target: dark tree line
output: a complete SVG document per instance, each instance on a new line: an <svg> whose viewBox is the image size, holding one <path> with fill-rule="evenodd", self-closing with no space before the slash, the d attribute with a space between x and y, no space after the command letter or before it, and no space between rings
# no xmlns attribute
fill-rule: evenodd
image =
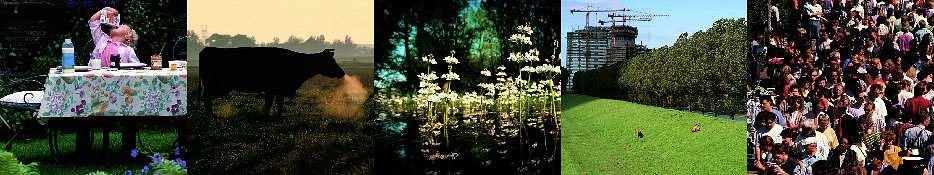
<svg viewBox="0 0 934 175"><path fill-rule="evenodd" d="M199 51L208 46L213 47L275 47L284 48L299 52L308 53L318 53L325 49L335 49L335 57L341 58L356 57L368 57L373 55L372 47L355 43L350 36L345 36L343 40L337 39L330 41L326 41L324 35L311 36L305 39L294 36L290 36L284 41L280 40L277 36L271 43L257 43L255 37L241 34L230 35L224 34L212 34L202 41L201 37L194 32L189 30L188 35L188 49L192 51L191 55L195 60Z"/></svg>

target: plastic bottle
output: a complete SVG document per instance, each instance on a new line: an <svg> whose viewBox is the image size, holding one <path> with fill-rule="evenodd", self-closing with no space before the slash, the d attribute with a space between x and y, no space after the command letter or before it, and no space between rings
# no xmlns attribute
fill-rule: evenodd
<svg viewBox="0 0 934 175"><path fill-rule="evenodd" d="M71 39L65 39L65 40L62 47L62 67L65 72L73 72L74 70L74 62L75 58L74 51L74 46L72 43Z"/></svg>

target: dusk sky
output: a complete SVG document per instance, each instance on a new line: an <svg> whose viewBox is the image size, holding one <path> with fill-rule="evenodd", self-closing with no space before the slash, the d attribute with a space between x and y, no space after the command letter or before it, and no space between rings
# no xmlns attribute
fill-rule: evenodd
<svg viewBox="0 0 934 175"><path fill-rule="evenodd" d="M258 42L267 43L272 41L274 37L279 37L282 43L292 34L306 40L310 36L324 34L327 41L338 39L343 40L346 35L350 36L356 44L372 44L374 36L374 2L370 0L341 0L337 1L329 0L189 0L188 5L188 29L201 35L202 25L206 26L208 33L233 34L244 34L254 36Z"/></svg>

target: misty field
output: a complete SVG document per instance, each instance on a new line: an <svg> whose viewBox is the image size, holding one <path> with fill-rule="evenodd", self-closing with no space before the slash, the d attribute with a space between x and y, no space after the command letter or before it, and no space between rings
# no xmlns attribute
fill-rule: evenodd
<svg viewBox="0 0 934 175"><path fill-rule="evenodd" d="M317 172L329 174L368 174L373 162L369 154L373 139L369 136L368 123L363 117L362 104L366 96L371 92L373 71L372 63L351 62L342 62L341 66L350 77L342 79L338 79L316 76L305 82L294 97L286 98L281 116L268 116L262 113L263 100L262 94L234 92L215 101L214 108L215 116L206 115L203 104L197 97L200 91L198 87L198 70L196 64L189 68L189 89L191 93L189 108L192 119L192 130L193 136L190 143L191 173L274 174L299 174L303 172Z"/></svg>
<svg viewBox="0 0 934 175"><path fill-rule="evenodd" d="M564 106L564 112L562 116L562 174L743 174L745 167L745 148L739 146L744 142L745 122L735 121L668 109L615 100L610 100L578 95L564 95L562 98ZM700 123L701 131L695 134L689 131L696 121ZM645 137L640 140L635 133L635 128L642 128Z"/></svg>

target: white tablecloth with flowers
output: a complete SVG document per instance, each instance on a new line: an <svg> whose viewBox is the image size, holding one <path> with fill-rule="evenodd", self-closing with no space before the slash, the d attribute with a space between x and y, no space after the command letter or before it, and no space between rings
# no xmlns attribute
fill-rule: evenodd
<svg viewBox="0 0 934 175"><path fill-rule="evenodd" d="M187 114L187 73L184 69L180 71L160 70L128 70L110 71L100 70L85 72L63 73L57 73L52 68L46 81L44 93L38 116L42 118L53 117L121 116L181 116Z"/></svg>

